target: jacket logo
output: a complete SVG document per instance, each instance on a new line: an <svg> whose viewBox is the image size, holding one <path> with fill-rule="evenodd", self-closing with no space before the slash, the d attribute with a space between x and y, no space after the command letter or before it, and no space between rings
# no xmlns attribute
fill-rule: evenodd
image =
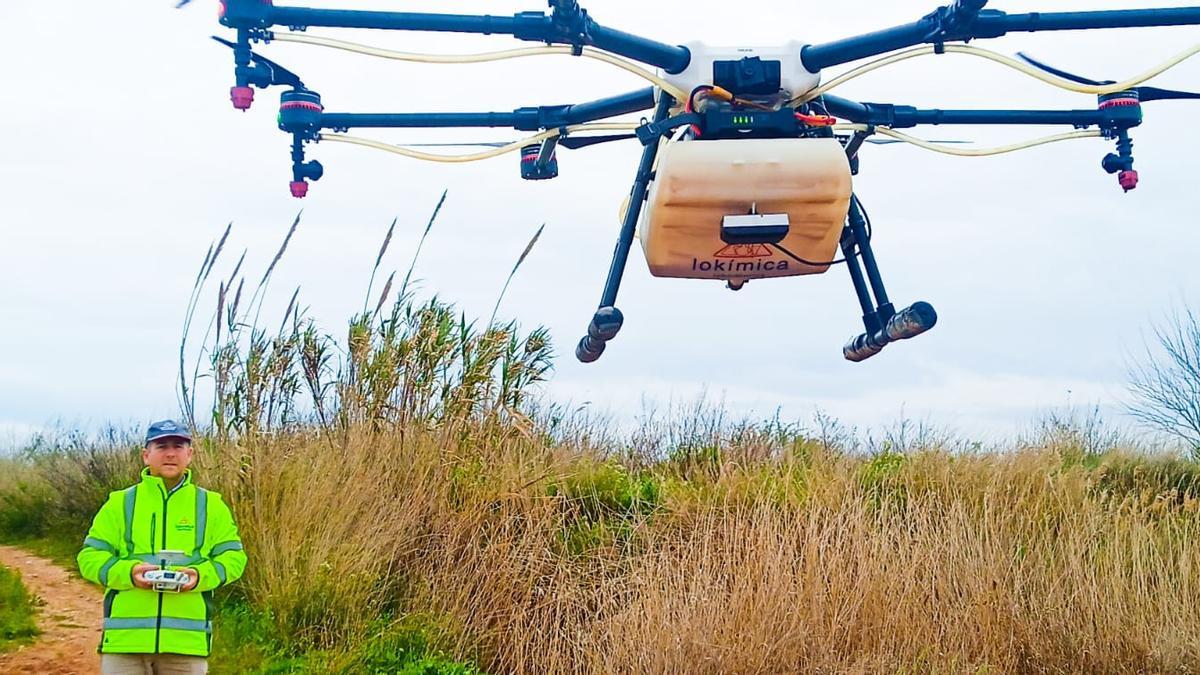
<svg viewBox="0 0 1200 675"><path fill-rule="evenodd" d="M187 518L183 518L176 522L174 527L176 531L180 531L189 532L195 529L193 523L192 525Z"/></svg>

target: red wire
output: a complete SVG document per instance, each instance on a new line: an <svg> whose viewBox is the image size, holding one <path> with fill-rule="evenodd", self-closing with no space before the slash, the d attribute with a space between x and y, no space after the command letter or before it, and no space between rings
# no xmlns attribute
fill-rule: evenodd
<svg viewBox="0 0 1200 675"><path fill-rule="evenodd" d="M809 115L797 112L794 117L800 121L811 126L824 127L836 124L836 120L834 117L825 115Z"/></svg>
<svg viewBox="0 0 1200 675"><path fill-rule="evenodd" d="M692 104L695 95L701 91L711 91L712 87L702 85L691 92L685 104L685 113L693 113L693 108ZM692 124L691 129L695 137L700 137L701 133L698 125Z"/></svg>

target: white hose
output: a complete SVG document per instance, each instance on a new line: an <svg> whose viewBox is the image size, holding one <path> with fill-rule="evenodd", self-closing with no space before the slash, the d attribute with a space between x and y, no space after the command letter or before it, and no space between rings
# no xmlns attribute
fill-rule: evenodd
<svg viewBox="0 0 1200 675"><path fill-rule="evenodd" d="M572 55L572 46L550 46L532 47L494 52L471 54L445 55L414 53L384 49L336 39L293 33L274 33L273 40L327 47L382 58L418 63L441 64L457 64L480 63L535 56L558 55ZM652 83L681 102L687 98L687 92L633 62L601 50L584 46L581 56L619 67Z"/></svg>
<svg viewBox="0 0 1200 675"><path fill-rule="evenodd" d="M1108 85L1087 85L1056 76L1024 62L994 51L970 45L944 45L944 52L969 55L990 60L1062 89L1079 93L1098 95L1111 94L1129 89L1145 82L1171 69L1200 52L1200 43L1186 50L1130 79ZM925 45L898 52L867 63L836 77L825 84L808 91L793 99L793 103L808 102L851 80L883 67L921 56L936 54L934 46Z"/></svg>

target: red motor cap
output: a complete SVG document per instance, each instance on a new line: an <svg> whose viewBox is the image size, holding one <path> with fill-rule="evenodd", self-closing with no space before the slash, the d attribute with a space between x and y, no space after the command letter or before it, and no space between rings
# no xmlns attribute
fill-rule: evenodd
<svg viewBox="0 0 1200 675"><path fill-rule="evenodd" d="M308 189L308 183L304 181L292 181L289 185L292 196L296 198L303 198L306 196Z"/></svg>
<svg viewBox="0 0 1200 675"><path fill-rule="evenodd" d="M236 86L231 88L230 92L231 100L235 109L245 111L251 107L254 99L254 91L250 86L242 87Z"/></svg>
<svg viewBox="0 0 1200 675"><path fill-rule="evenodd" d="M1119 184L1125 192L1127 192L1136 188L1138 184L1138 173L1134 170L1127 170L1119 172L1118 177Z"/></svg>

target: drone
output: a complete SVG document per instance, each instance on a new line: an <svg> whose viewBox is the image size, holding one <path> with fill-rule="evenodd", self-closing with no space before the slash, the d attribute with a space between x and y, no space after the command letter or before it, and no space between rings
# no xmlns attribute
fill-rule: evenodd
<svg viewBox="0 0 1200 675"><path fill-rule="evenodd" d="M1200 52L1200 45L1129 81L1095 81L1050 66L1021 53L1017 59L967 43L1008 33L1200 24L1200 7L1011 14L985 7L987 0L955 0L907 24L826 43L720 47L697 42L674 46L598 24L576 0L548 0L549 10L498 16L322 9L275 5L274 0L221 0L219 23L237 32L234 40L214 38L233 50L235 83L229 94L234 108L243 112L253 105L255 88L282 87L277 128L291 135L292 196L302 198L325 171L320 161L306 159L306 145L326 141L352 143L419 159L452 162L486 159L511 152L518 156L521 178L549 181L559 175L558 148L573 150L616 141L638 142L641 152L599 305L574 353L581 362L595 362L625 324L616 300L635 238L639 238L652 276L720 280L735 292L752 280L824 273L838 263L846 266L862 313L863 330L843 346L845 359L864 362L889 344L921 335L935 326L938 313L923 300L897 310L887 294L871 243L871 221L851 182L859 170L859 152L866 142L904 142L953 155L995 154L1074 138L1101 138L1115 147L1099 162L1126 193L1139 185L1130 132L1143 122L1143 104L1156 100L1200 98L1200 94L1146 86L1142 83ZM651 87L576 104L523 107L509 112L327 113L321 96L291 71L253 51L253 43L294 42L413 62L462 63L555 54L600 60L644 77ZM904 59L949 52L965 53L1001 63L1054 86L1095 97L1095 106L1072 110L951 110L853 101L828 92L848 80ZM456 56L400 52L306 34L313 27L503 34L542 46L493 53ZM533 135L471 155L440 155L348 135L352 128L509 128ZM990 150L957 149L897 131L925 125L1061 125L1071 132ZM824 69L873 58L868 62L822 84ZM652 110L637 123L602 121Z"/></svg>

